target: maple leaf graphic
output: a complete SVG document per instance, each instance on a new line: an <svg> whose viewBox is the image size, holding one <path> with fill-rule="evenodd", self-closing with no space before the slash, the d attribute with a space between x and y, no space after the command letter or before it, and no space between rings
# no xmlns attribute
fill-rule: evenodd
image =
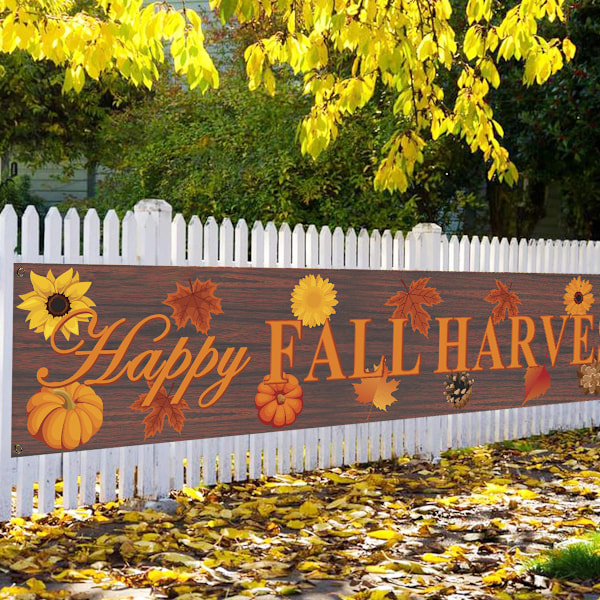
<svg viewBox="0 0 600 600"><path fill-rule="evenodd" d="M491 303L499 303L492 309L493 320L493 324L497 324L504 319L507 311L509 317L518 315L518 309L517 304L522 303L516 293L512 292L503 285L499 280L495 280L498 289L492 289L488 295L484 300Z"/></svg>
<svg viewBox="0 0 600 600"><path fill-rule="evenodd" d="M399 291L393 296L386 301L385 306L391 306L396 305L397 307L393 314L393 318L406 318L411 314L411 323L413 331L417 330L428 338L429 322L432 316L422 308L422 305L431 306L443 302L436 288L429 287L425 287L430 278L423 278L416 281L411 282L410 287L407 291ZM405 288L406 284L401 280Z"/></svg>
<svg viewBox="0 0 600 600"><path fill-rule="evenodd" d="M190 408L184 398L176 405L171 405L171 401L173 397L168 394L164 386L155 396L151 403L146 406L142 406L147 394L141 394L137 400L128 407L134 410L144 411L151 410L151 412L144 418L143 422L145 425L145 435L144 440L155 435L162 432L165 416L167 417L169 425L180 434L186 418L181 410ZM152 382L147 381L150 389L152 386Z"/></svg>
<svg viewBox="0 0 600 600"><path fill-rule="evenodd" d="M189 319L196 328L197 332L207 333L210 326L211 314L222 314L221 299L216 297L214 293L218 284L213 284L210 280L203 282L196 278L194 283L190 282L189 286L183 286L176 282L177 292L169 293L166 300L162 302L174 309L172 316L179 329L183 327Z"/></svg>
<svg viewBox="0 0 600 600"><path fill-rule="evenodd" d="M543 365L539 366L529 366L524 377L525 383L525 397L522 404L523 405L529 400L533 399L545 393L549 388L551 384L551 379L549 374Z"/></svg>
<svg viewBox="0 0 600 600"><path fill-rule="evenodd" d="M389 371L385 363L385 358L383 357L379 364L374 367L374 372L380 368L383 362L383 370L381 376L375 377L362 378L360 383L356 383L352 384L357 395L356 401L366 404L370 402L372 410L373 405L380 410L387 411L387 407L398 400L392 394L398 389L399 380L387 380ZM370 415L370 411L367 417L367 421Z"/></svg>

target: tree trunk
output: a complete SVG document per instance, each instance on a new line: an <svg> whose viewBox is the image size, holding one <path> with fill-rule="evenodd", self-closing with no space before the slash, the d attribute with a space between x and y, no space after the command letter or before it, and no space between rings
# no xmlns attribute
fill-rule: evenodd
<svg viewBox="0 0 600 600"><path fill-rule="evenodd" d="M7 149L0 152L0 183L4 182L9 178L10 174L10 155Z"/></svg>
<svg viewBox="0 0 600 600"><path fill-rule="evenodd" d="M97 174L97 165L94 161L87 164L87 187L86 192L87 198L91 198L95 197L96 192Z"/></svg>

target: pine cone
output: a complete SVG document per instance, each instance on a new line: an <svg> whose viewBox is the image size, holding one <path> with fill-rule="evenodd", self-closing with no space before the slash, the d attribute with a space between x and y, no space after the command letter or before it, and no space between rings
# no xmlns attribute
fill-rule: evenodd
<svg viewBox="0 0 600 600"><path fill-rule="evenodd" d="M578 386L582 388L585 395L592 393L596 395L600 392L600 366L596 358L591 364L581 364L577 372L579 380Z"/></svg>
<svg viewBox="0 0 600 600"><path fill-rule="evenodd" d="M468 402L472 394L474 379L470 378L469 373L465 372L458 372L460 373L449 374L445 382L446 388L444 393L446 400L456 408L463 408Z"/></svg>

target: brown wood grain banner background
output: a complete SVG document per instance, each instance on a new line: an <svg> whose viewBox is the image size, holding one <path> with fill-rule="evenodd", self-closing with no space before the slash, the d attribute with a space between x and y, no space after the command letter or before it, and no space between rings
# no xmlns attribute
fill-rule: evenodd
<svg viewBox="0 0 600 600"><path fill-rule="evenodd" d="M19 296L31 292L30 270L45 277L49 269L57 277L72 267L82 281L93 282L85 295L94 301L98 319L97 331L125 317L126 321L107 345L114 350L136 322L158 312L170 318L174 310L162 303L177 287L198 280L217 283L215 294L220 299L223 313L212 315L208 334L198 333L190 321L180 330L171 318L171 331L160 343L152 341L164 328L156 321L142 328L117 372L131 359L145 350L164 350L162 361L167 359L180 336L190 337L187 346L194 358L210 334L221 357L227 348L247 346L250 363L233 381L224 396L208 409L199 408L198 396L219 378L214 372L193 382L184 397L190 408L180 435L165 421L162 432L144 440L144 413L127 408L149 389L145 381L131 382L125 376L113 384L92 386L104 403L104 420L99 432L77 450L105 448L276 431L259 421L254 401L258 385L269 372L271 333L266 321L293 320L290 298L295 285L308 274L320 275L334 284L338 302L330 321L344 374L352 374L354 362L354 327L350 319L371 319L366 332L366 368L372 368L385 355L389 367L392 359L392 316L396 307L384 305L388 299L422 277L430 278L426 286L434 287L444 302L424 307L431 316L428 338L412 328L409 320L404 330L404 368L411 368L421 352L421 374L394 378L399 381L394 401L385 412L358 402L353 384L361 380L326 381L331 372L326 365L317 365L314 372L320 381L305 383L323 327L303 327L300 341L290 327L284 330L284 347L295 336L294 369L284 356L284 371L297 376L304 393L304 409L286 430L445 414L458 411L444 399L446 374L433 374L438 365L439 322L435 318L473 317L469 323L468 362L470 369L477 360L488 319L495 305L484 300L499 280L520 298L519 314L533 318L537 330L531 348L539 365L545 364L552 382L545 394L529 401L528 405L583 401L596 396L584 395L573 360L574 319L568 320L554 368L547 357L547 344L540 315L552 315L555 340L559 337L566 287L575 276L568 274L538 274L351 270L68 265L61 264L18 264L26 270L23 278L15 276L13 340L12 432L11 449L18 443L22 448L21 456L57 452L28 434L26 411L28 399L42 387L37 380L38 369L48 367L50 381L60 381L75 373L87 357L57 354L42 334L29 329ZM485 370L473 373L474 385L471 399L462 412L521 407L525 394L525 368L490 370L492 359L488 355L480 361ZM509 364L512 323L508 317L494 326L504 365ZM593 314L600 304L597 298L588 312L594 323L583 322L583 331L589 328L587 350L581 345L584 358L599 344L598 323ZM79 323L80 334L66 341L61 333L56 338L59 348L69 348L83 340L83 350L91 350L95 343L88 335L87 323ZM112 358L104 356L83 379L95 379L103 373ZM584 275L596 293L600 293L600 277ZM455 368L457 357L456 347L449 350L449 366ZM457 322L450 323L449 340L457 340ZM174 380L176 390L182 377Z"/></svg>

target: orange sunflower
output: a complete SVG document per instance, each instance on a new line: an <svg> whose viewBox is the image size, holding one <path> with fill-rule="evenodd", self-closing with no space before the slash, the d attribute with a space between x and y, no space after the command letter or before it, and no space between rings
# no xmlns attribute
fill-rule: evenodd
<svg viewBox="0 0 600 600"><path fill-rule="evenodd" d="M583 315L587 313L594 301L593 293L591 293L592 287L588 280L582 280L580 276L573 278L569 284L565 287L564 302L566 308L566 312L570 315Z"/></svg>

